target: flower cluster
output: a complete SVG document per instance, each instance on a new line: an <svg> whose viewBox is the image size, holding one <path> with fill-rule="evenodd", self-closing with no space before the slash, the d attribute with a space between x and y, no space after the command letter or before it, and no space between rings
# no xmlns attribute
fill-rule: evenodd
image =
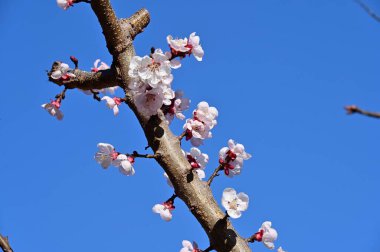
<svg viewBox="0 0 380 252"><path fill-rule="evenodd" d="M102 167L102 168L106 169L111 165L112 165L116 167L120 169L118 170L125 175L130 176L135 174L134 170L133 165L135 161L133 156L128 156L115 151L115 149L111 144L105 143L99 143L97 146L99 150L98 151L95 155L95 159Z"/></svg>
<svg viewBox="0 0 380 252"><path fill-rule="evenodd" d="M192 145L197 147L203 144L203 140L212 137L211 129L217 124L216 119L218 115L218 110L214 107L210 107L207 102L203 101L198 104L197 109L193 111L193 118L187 119L183 127L186 132L186 140L190 140Z"/></svg>
<svg viewBox="0 0 380 252"><path fill-rule="evenodd" d="M128 87L132 90L135 103L141 113L148 117L157 114L157 110L161 108L163 105L170 106L172 102L171 100L175 98L175 94L171 87L173 76L171 73L171 65L167 55L164 54L161 49L156 49L151 56L143 56L145 57L134 56L130 63L129 76L133 79Z"/></svg>
<svg viewBox="0 0 380 252"><path fill-rule="evenodd" d="M200 40L199 36L194 35L197 34L194 32L190 34L189 39L186 38L182 39L175 39L170 35L167 36L167 43L169 44L171 51L171 56L172 58L177 57L183 58L187 55L194 55L194 56L198 61L202 61L203 55L204 57L204 52L202 47L200 44Z"/></svg>
<svg viewBox="0 0 380 252"><path fill-rule="evenodd" d="M223 147L219 152L219 162L222 166L223 164L224 171L227 176L232 177L241 173L241 170L243 166L243 161L248 159L251 158L251 155L245 152L245 149L243 145L235 142L234 140L230 139L228 142L228 147Z"/></svg>
<svg viewBox="0 0 380 252"><path fill-rule="evenodd" d="M237 218L241 217L241 212L247 210L249 201L249 196L244 193L240 192L242 193L237 194L237 192L232 188L226 188L223 192L222 198L222 202L221 200L223 206L226 210L228 215L232 218Z"/></svg>
<svg viewBox="0 0 380 252"><path fill-rule="evenodd" d="M61 103L61 99L56 99L56 100L49 102L51 103L42 104L41 106L51 115L55 117L59 120L62 120L63 118L63 114L61 110L60 109Z"/></svg>
<svg viewBox="0 0 380 252"><path fill-rule="evenodd" d="M71 73L71 69L70 69L68 64L60 62L58 68L59 69L57 69L51 73L50 77L55 80L69 80L70 78L74 78L76 77L75 74Z"/></svg>

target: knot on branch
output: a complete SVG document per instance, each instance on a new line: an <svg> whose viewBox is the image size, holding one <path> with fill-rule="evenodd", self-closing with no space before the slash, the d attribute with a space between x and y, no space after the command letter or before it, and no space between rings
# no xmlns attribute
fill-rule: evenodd
<svg viewBox="0 0 380 252"><path fill-rule="evenodd" d="M134 39L138 34L143 32L150 22L150 15L148 11L144 8L142 9L141 9L135 13L130 17L126 19L122 19L119 21L122 28L124 30L128 31L131 38L132 39Z"/></svg>

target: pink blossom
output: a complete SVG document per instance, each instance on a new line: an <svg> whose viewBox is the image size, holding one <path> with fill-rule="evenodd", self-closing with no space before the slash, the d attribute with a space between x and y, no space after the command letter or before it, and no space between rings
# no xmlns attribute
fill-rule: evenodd
<svg viewBox="0 0 380 252"><path fill-rule="evenodd" d="M51 115L55 117L59 120L62 120L63 118L63 114L61 110L60 111L61 102L58 98L57 100L54 100L49 103L44 104L40 105Z"/></svg>

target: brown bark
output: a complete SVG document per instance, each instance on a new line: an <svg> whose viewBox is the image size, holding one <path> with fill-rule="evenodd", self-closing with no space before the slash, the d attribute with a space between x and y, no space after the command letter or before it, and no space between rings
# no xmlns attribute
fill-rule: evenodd
<svg viewBox="0 0 380 252"><path fill-rule="evenodd" d="M148 24L150 20L148 12L144 9L134 14L131 18L118 20L113 10L109 0L91 0L91 6L96 15L103 30L109 52L113 55L113 67L116 79L121 87L125 90L127 99L126 102L133 111L138 119L143 129L149 144L156 156L155 158L168 175L174 187L176 195L183 200L208 235L211 247L216 250L222 252L232 251L235 252L246 252L251 251L247 243L234 229L231 223L216 202L210 189L207 183L199 180L198 176L194 176L190 165L186 158L182 155L179 138L172 133L165 121L163 113L160 111L158 115L147 118L139 112L135 105L128 89L128 84L130 80L128 74L129 64L131 59L135 54L132 43L134 37L144 29ZM91 87L90 82L86 89L99 88L97 87Z"/></svg>
<svg viewBox="0 0 380 252"><path fill-rule="evenodd" d="M7 237L3 237L0 233L0 247L3 251L4 252L13 252L12 248L10 246L9 241Z"/></svg>
<svg viewBox="0 0 380 252"><path fill-rule="evenodd" d="M120 85L117 82L115 71L112 68L108 70L103 70L96 72L87 72L79 69L75 69L71 71L76 77L66 80L58 79L54 79L50 77L51 73L56 70L57 66L58 68L61 62L57 61L52 64L52 69L48 72L49 81L50 81L60 86L64 85L66 88L71 89L76 88L84 90L101 89Z"/></svg>

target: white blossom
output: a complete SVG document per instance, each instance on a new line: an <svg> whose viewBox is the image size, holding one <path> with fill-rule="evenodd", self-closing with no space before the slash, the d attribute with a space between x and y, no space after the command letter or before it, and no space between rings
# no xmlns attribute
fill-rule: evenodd
<svg viewBox="0 0 380 252"><path fill-rule="evenodd" d="M106 101L106 105L108 108L113 110L115 116L117 116L119 112L118 104L119 105L120 105L122 101L121 98L116 97L112 98L108 96L105 96L100 99Z"/></svg>
<svg viewBox="0 0 380 252"><path fill-rule="evenodd" d="M94 66L95 67L91 68L92 73L93 72L98 72L98 71L110 69L110 67L105 63L100 61L102 60L98 59L96 61L95 59ZM99 64L100 62L100 66Z"/></svg>
<svg viewBox="0 0 380 252"><path fill-rule="evenodd" d="M64 63L59 63L59 65L58 69L52 72L50 76L53 79L57 79L57 80L61 79L63 80L67 80L71 78L76 77L75 74L69 72L70 69L68 64Z"/></svg>
<svg viewBox="0 0 380 252"><path fill-rule="evenodd" d="M197 243L194 240L192 244L190 241L184 240L183 239L182 244L183 248L179 251L182 252L199 252L200 250Z"/></svg>
<svg viewBox="0 0 380 252"><path fill-rule="evenodd" d="M171 100L171 104L166 108L165 112L165 116L168 123L169 123L169 125L174 118L175 115L178 119L183 120L185 119L185 115L182 113L189 108L190 103L190 99L183 97L184 95L183 91L181 91L177 90L176 92L175 90L175 95L174 99Z"/></svg>
<svg viewBox="0 0 380 252"><path fill-rule="evenodd" d="M202 61L203 55L204 57L204 53L203 49L200 44L200 40L199 36L194 35L197 34L194 32L192 33L191 33L189 38L188 45L190 46L191 50L191 52L198 61Z"/></svg>
<svg viewBox="0 0 380 252"><path fill-rule="evenodd" d="M134 100L135 98L135 103L140 112L146 116L149 117L157 114L157 110L161 108L164 100L164 95L162 91L163 90L159 88L157 89L153 89L143 93L139 93L135 95Z"/></svg>
<svg viewBox="0 0 380 252"><path fill-rule="evenodd" d="M219 158L221 163L224 163L225 167L225 174L230 177L241 174L241 170L243 166L243 161L251 158L251 155L245 152L245 150L244 145L235 142L234 140L230 139L228 142L228 147L223 147L219 152Z"/></svg>
<svg viewBox="0 0 380 252"><path fill-rule="evenodd" d="M170 62L167 57L162 51L161 49L156 49L154 53L153 53L151 57L147 56L142 57L136 56L133 57L130 63L130 68L128 73L130 77L135 78L139 78L144 82L148 84L153 88L156 88L160 82L170 86L172 79Z"/></svg>
<svg viewBox="0 0 380 252"><path fill-rule="evenodd" d="M172 219L172 215L171 211L174 209L173 206L168 205L166 202L162 204L156 204L152 209L153 212L159 214L162 219L166 221L170 221Z"/></svg>
<svg viewBox="0 0 380 252"><path fill-rule="evenodd" d="M120 172L124 174L125 175L130 176L135 174L135 171L133 167L134 159L132 156L128 156L124 154L119 154L115 160L114 162L114 166L118 167Z"/></svg>
<svg viewBox="0 0 380 252"><path fill-rule="evenodd" d="M191 50L189 49L191 48L187 47L188 43L188 39L187 38L181 39L172 39L174 38L170 35L168 35L167 38L167 43L169 44L170 48L176 52L187 52Z"/></svg>
<svg viewBox="0 0 380 252"><path fill-rule="evenodd" d="M208 103L204 101L202 102L200 102L197 107L197 110L194 111L194 117L198 120L209 126L211 130L217 123L216 119L218 116L218 110L214 107L210 107Z"/></svg>
<svg viewBox="0 0 380 252"><path fill-rule="evenodd" d="M238 218L241 216L241 212L247 210L249 201L249 196L244 193L240 192L242 193L237 194L235 190L232 188L226 188L223 192L222 200L222 204L223 206L226 210L228 214L231 218Z"/></svg>
<svg viewBox="0 0 380 252"><path fill-rule="evenodd" d="M73 2L75 1L72 0L57 0L57 5L61 8L65 10L72 6L73 6Z"/></svg>
<svg viewBox="0 0 380 252"><path fill-rule="evenodd" d="M63 114L61 110L59 109L60 107L60 102L56 100L57 101L53 101L50 103L46 103L41 105L49 114L57 118L58 120L62 120L63 118Z"/></svg>
<svg viewBox="0 0 380 252"><path fill-rule="evenodd" d="M186 153L186 156L193 169L199 169L197 168L204 169L207 164L209 160L209 156L208 155L201 152L198 148L194 147L192 147L189 152Z"/></svg>
<svg viewBox="0 0 380 252"><path fill-rule="evenodd" d="M211 138L213 134L209 131L211 130L209 126L196 119L187 119L185 124L183 128L188 131L187 132L186 137L187 140L191 140L192 145L197 147L203 144L203 140L207 138Z"/></svg>
<svg viewBox="0 0 380 252"><path fill-rule="evenodd" d="M118 154L115 150L113 145L106 143L98 143L97 147L98 147L99 150L96 153L94 157L97 162L105 169L109 167L112 163L113 165L116 159L118 155Z"/></svg>
<svg viewBox="0 0 380 252"><path fill-rule="evenodd" d="M275 248L274 241L277 239L278 235L276 230L271 227L272 225L273 224L269 221L265 221L267 222L264 222L259 230L262 234L262 241L265 246L270 249L274 249Z"/></svg>
<svg viewBox="0 0 380 252"><path fill-rule="evenodd" d="M283 247L279 247L277 250L277 252L287 252L281 248Z"/></svg>

